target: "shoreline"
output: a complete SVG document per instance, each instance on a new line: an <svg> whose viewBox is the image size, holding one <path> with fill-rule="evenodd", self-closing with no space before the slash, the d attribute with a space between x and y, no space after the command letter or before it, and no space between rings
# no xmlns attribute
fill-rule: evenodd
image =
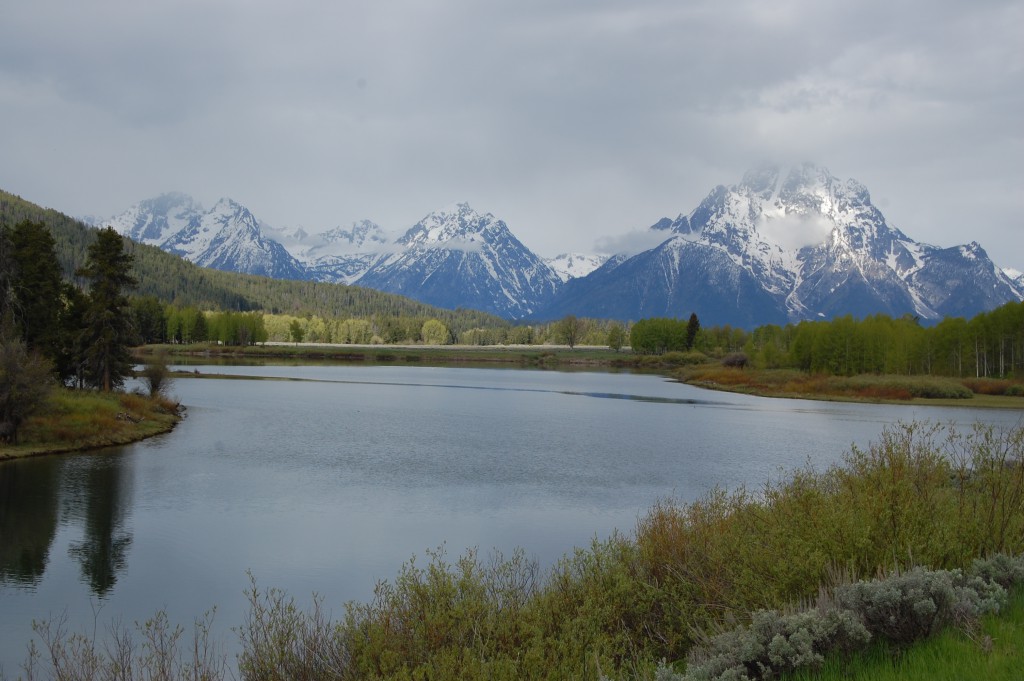
<svg viewBox="0 0 1024 681"><path fill-rule="evenodd" d="M975 394L971 399L931 398L915 397L908 399L895 399L871 398L839 394L803 393L781 392L751 389L744 385L733 386L701 380L691 380L675 377L681 383L713 391L740 394L775 399L781 399L887 405L919 406L945 406L957 408L1009 409L1024 410L1024 399L1017 397L996 396Z"/></svg>
<svg viewBox="0 0 1024 681"><path fill-rule="evenodd" d="M171 432L185 418L185 408L177 404L172 411L155 400L130 393L112 393L106 395L88 392L76 395L74 390L58 393L55 399L59 402L51 411L32 418L42 421L54 418L53 412L68 412L73 416L87 413L91 421L86 425L94 430L101 428L94 422L114 420L117 428L101 433L83 433L63 439L45 439L38 436L39 432L46 432L47 427L30 419L23 429L30 434L17 445L0 445L0 463L21 459L43 456L97 451L107 448L127 445ZM82 401L90 404L80 405ZM98 399L100 408L96 407Z"/></svg>
<svg viewBox="0 0 1024 681"><path fill-rule="evenodd" d="M70 443L66 445L58 445L51 443L41 443L23 451L20 449L23 445L14 446L15 451L7 451L11 446L0 447L0 463L20 459L51 455L77 453L100 450L106 448L128 445L171 432L180 421L182 417L162 427L158 430L130 436L126 438Z"/></svg>
<svg viewBox="0 0 1024 681"><path fill-rule="evenodd" d="M750 395L767 398L878 404L940 406L1024 410L1024 397L975 393L970 397L924 397L851 394L837 391L792 391L777 389L758 381L775 370L732 369L742 379L727 384L708 379L703 370L719 368L717 364L697 365L682 365L665 356L633 354L628 348L617 351L601 346L510 345L487 346L389 345L365 345L275 342L241 348L215 345L181 346L156 346L144 349L140 356L159 351L167 352L168 356L208 360L281 360L387 364L452 365L485 366L499 364L552 369L598 367L614 370L631 370L656 373L684 384L708 390ZM961 379L924 376L872 376L873 380L897 379L906 381L935 380L962 384Z"/></svg>
<svg viewBox="0 0 1024 681"><path fill-rule="evenodd" d="M891 398L831 392L794 392L755 383L767 372L737 368L736 382L723 383L708 379L697 366L681 366L659 356L635 355L630 350L614 351L600 346L537 346L519 345L485 346L359 345L311 343L273 343L243 347L211 345L183 346L146 346L134 349L135 358L141 361L160 351L170 357L187 359L238 361L282 360L385 364L492 366L498 364L547 369L596 367L657 373L670 380L705 390L750 395L764 398L875 404L944 406L960 408L1003 409L1024 409L1024 399L1015 396L974 394L969 398L923 397ZM64 442L51 440L25 444L0 446L0 462L23 458L90 451L130 444L171 432L184 417L184 407L178 405L175 413L148 413L145 418L114 434L96 435ZM216 378L240 380L290 380L192 372L180 369L173 375L178 378Z"/></svg>

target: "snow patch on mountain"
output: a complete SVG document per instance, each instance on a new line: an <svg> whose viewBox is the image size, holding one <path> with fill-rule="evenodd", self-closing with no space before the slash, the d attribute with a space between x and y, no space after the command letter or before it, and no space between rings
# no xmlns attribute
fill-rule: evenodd
<svg viewBox="0 0 1024 681"><path fill-rule="evenodd" d="M603 264L610 256L595 254L586 254L571 252L557 255L553 258L545 259L546 264L554 271L563 282L573 279L587 276Z"/></svg>

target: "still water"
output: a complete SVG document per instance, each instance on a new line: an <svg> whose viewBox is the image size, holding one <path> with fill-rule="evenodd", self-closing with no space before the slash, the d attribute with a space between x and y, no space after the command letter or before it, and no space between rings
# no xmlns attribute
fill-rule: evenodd
<svg viewBox="0 0 1024 681"><path fill-rule="evenodd" d="M250 571L261 587L280 587L307 604L314 591L340 616L345 601L368 599L378 578L391 578L409 557L443 546L452 560L469 548L509 553L519 546L546 567L572 548L619 530L628 533L653 502L669 496L690 500L715 486L758 485L808 461L823 469L854 445L867 446L887 424L911 420L1018 425L1021 412L776 400L705 391L647 374L389 366L216 366L198 371L302 380L177 379L171 390L188 408L188 417L171 433L128 447L0 464L0 666L15 676L32 634L30 622L66 613L74 630L145 620L161 608L183 625L217 605L216 624L229 650L246 612L244 593Z"/></svg>

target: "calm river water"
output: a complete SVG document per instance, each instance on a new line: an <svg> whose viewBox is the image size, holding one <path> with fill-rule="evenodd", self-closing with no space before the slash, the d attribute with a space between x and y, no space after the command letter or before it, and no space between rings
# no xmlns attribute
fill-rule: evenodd
<svg viewBox="0 0 1024 681"><path fill-rule="evenodd" d="M171 390L188 408L188 417L171 433L128 447L0 464L0 664L9 676L17 675L35 619L49 619L66 612L73 630L146 619L161 608L183 625L217 605L216 623L229 649L246 611L244 594L250 570L261 587L281 587L307 604L314 591L340 616L344 601L368 599L377 579L390 578L409 557L443 546L452 560L471 547L508 553L519 546L547 567L569 550L618 529L628 533L652 503L669 495L691 500L714 486L756 485L809 461L822 468L840 458L854 443L864 446L877 438L884 425L917 419L1018 425L1021 412L776 400L705 391L651 375L395 366L199 367L200 371L309 380L269 381L179 378Z"/></svg>

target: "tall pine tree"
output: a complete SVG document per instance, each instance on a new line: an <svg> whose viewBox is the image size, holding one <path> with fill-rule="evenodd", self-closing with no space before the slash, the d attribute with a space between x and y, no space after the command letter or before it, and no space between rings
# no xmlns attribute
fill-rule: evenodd
<svg viewBox="0 0 1024 681"><path fill-rule="evenodd" d="M88 306L84 316L84 370L85 382L106 392L123 385L124 380L131 372L131 358L129 350L135 336L132 326L132 316L125 291L137 286L137 281L130 273L133 257L125 251L122 237L109 227L99 231L96 240L88 248L86 265L77 273L85 278L89 286Z"/></svg>
<svg viewBox="0 0 1024 681"><path fill-rule="evenodd" d="M685 346L687 350L691 350L693 347L700 329L700 323L695 311L690 317L687 324L686 333Z"/></svg>
<svg viewBox="0 0 1024 681"><path fill-rule="evenodd" d="M15 315L22 337L29 349L38 352L52 362L58 361L61 339L61 319L63 286L61 269L57 258L54 239L49 230L42 222L22 221L14 226L10 233L10 242L17 269L17 283L14 290L16 304Z"/></svg>

